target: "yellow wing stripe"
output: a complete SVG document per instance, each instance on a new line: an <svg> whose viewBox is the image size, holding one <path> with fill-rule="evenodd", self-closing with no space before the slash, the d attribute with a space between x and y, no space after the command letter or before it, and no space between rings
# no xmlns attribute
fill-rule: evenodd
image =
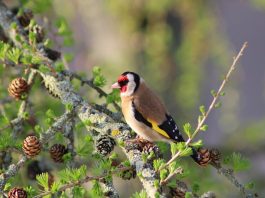
<svg viewBox="0 0 265 198"><path fill-rule="evenodd" d="M156 122L155 122L151 120L148 119L146 120L152 124L152 129L159 133L165 137L168 138L170 138L168 134L166 133L168 132L163 131L165 130L160 129Z"/></svg>

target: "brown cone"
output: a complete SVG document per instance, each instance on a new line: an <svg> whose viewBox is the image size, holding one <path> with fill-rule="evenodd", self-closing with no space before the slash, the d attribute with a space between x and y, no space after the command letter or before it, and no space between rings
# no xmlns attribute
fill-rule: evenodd
<svg viewBox="0 0 265 198"><path fill-rule="evenodd" d="M172 198L185 198L185 196L186 192L180 189L176 188L171 188L171 192Z"/></svg>
<svg viewBox="0 0 265 198"><path fill-rule="evenodd" d="M56 162L60 163L63 162L63 156L67 151L65 146L61 144L54 144L50 149L49 151L50 153L51 158Z"/></svg>
<svg viewBox="0 0 265 198"><path fill-rule="evenodd" d="M23 27L27 27L30 23L30 21L33 17L33 14L31 10L27 9L28 10L23 10L25 11L21 14L23 15L17 16L17 18L18 20Z"/></svg>
<svg viewBox="0 0 265 198"><path fill-rule="evenodd" d="M27 156L27 157L31 158L34 157L40 153L41 149L41 145L37 137L33 135L28 136L26 139L25 139L23 143L23 147L22 147L24 152Z"/></svg>
<svg viewBox="0 0 265 198"><path fill-rule="evenodd" d="M96 143L95 145L97 150L100 154L105 156L109 154L114 148L115 144L116 144L114 139L111 136L107 135L101 135L96 139Z"/></svg>
<svg viewBox="0 0 265 198"><path fill-rule="evenodd" d="M8 198L27 198L27 194L25 190L23 190L23 188L16 187L12 189L8 192Z"/></svg>
<svg viewBox="0 0 265 198"><path fill-rule="evenodd" d="M210 155L212 163L213 163L218 166L220 166L221 154L219 150L217 149L211 149L210 151Z"/></svg>
<svg viewBox="0 0 265 198"><path fill-rule="evenodd" d="M53 60L54 61L55 61L61 57L61 53L52 49L48 48L44 48L45 53L49 59Z"/></svg>
<svg viewBox="0 0 265 198"><path fill-rule="evenodd" d="M32 27L31 30L33 32L36 34L36 42L38 43L42 42L45 36L45 35L44 31L42 27L38 25L36 25Z"/></svg>
<svg viewBox="0 0 265 198"><path fill-rule="evenodd" d="M200 155L201 159L197 162L200 164L198 165L205 166L211 162L211 160L210 151L208 149L204 148L200 148L199 150L198 148L198 152Z"/></svg>
<svg viewBox="0 0 265 198"><path fill-rule="evenodd" d="M22 78L17 78L13 80L12 80L10 84L9 83L8 91L10 96L17 99L22 99L22 95L27 92L29 88L28 84L26 80Z"/></svg>
<svg viewBox="0 0 265 198"><path fill-rule="evenodd" d="M212 149L210 150L211 158L214 162L215 160L215 162L220 161L221 158L221 154L219 150L217 149Z"/></svg>

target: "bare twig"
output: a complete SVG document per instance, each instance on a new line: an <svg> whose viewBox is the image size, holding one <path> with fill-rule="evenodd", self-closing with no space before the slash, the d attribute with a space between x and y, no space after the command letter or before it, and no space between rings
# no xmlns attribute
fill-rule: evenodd
<svg viewBox="0 0 265 198"><path fill-rule="evenodd" d="M167 184L170 179L174 176L178 174L183 174L183 170L182 167L178 167L177 169L168 175L165 179L160 181L160 185L164 185Z"/></svg>
<svg viewBox="0 0 265 198"><path fill-rule="evenodd" d="M236 57L235 57L231 66L220 86L209 107L208 108L208 109L198 124L194 132L191 136L186 142L185 145L188 146L201 129L201 128L203 125L208 116L213 109L222 91L230 76L235 68L235 66L239 59L243 54L243 52L247 46L247 42L245 42ZM178 152L160 169L164 168L170 164L178 158L181 153L181 151Z"/></svg>
<svg viewBox="0 0 265 198"><path fill-rule="evenodd" d="M235 68L235 66L239 59L243 54L243 52L247 46L247 42L245 42L241 48L241 49L237 55L234 59L232 65L231 65L229 70L226 75L219 88L206 112L203 116L201 120L199 121L197 126L194 132L190 138L185 142L185 145L188 146L194 138L197 135L210 113L213 109L222 91L230 76L232 72ZM245 194L245 190L244 186L240 184L233 174L226 174L225 169L218 169L218 168L214 166L218 171L221 175L223 175L230 181L244 194ZM160 170L168 166L169 165L179 157L181 153L181 151L178 151L165 165L160 168ZM168 180L171 179L174 175L175 174L171 174L164 180Z"/></svg>
<svg viewBox="0 0 265 198"><path fill-rule="evenodd" d="M221 167L223 166L217 165L212 163L211 165L215 168L216 168L218 173L221 175L222 175L228 179L236 188L238 188L241 193L242 191L242 194L246 195L247 198L252 198L256 197L256 196L252 194L247 192L247 190L244 185L240 183L236 177L235 177L233 169L228 169Z"/></svg>
<svg viewBox="0 0 265 198"><path fill-rule="evenodd" d="M83 83L87 84L98 92L102 96L108 96L105 92L99 88L93 85L93 81L86 80L77 75L67 71L64 75L59 74L55 75L45 74L35 70L40 73L46 84L52 88L52 92L56 93L63 104L69 104L73 106L73 110L82 121L90 120L92 124L93 129L100 133L107 133L109 134L113 131L120 131L116 138L120 141L126 141L132 137L131 131L127 125L121 122L118 122L109 115L105 113L101 110L97 109L90 105L81 98L81 96L75 93L71 84L68 79L66 81L65 76L73 77L80 80ZM147 162L143 161L141 151L135 147L129 150L123 150L128 158L131 164L135 166L137 173L141 173L140 179L143 184L143 186L147 192L149 197L154 197L159 194L163 197L170 197L166 190L164 191L155 187L157 175L153 167L152 162ZM11 27L11 22L18 22L5 5L0 0L0 24L5 32L18 47L22 45L16 39L17 34L22 35L22 40L27 41L27 34L18 23L17 31L13 31ZM240 52L234 61L230 69L217 94L203 119L199 123L193 135L185 142L187 147L194 137L199 131L216 102L234 67L246 46L246 44L244 44ZM41 135L41 142L44 143L50 138L54 136L56 130L60 130L67 120L71 118L72 114L65 114L57 120L55 125L54 125ZM44 45L40 43L37 47L36 53L39 53L43 63L47 64L51 68L54 62L45 56L44 49ZM5 177L0 177L0 189L2 189L6 181ZM16 168L14 168L16 174L21 165L25 162L26 158L23 162L24 156L23 157L21 163L17 164ZM168 165L178 157L179 153L166 164ZM73 184L74 183L68 185L71 186L79 185L79 183ZM115 109L120 110L119 106L116 104ZM9 170L5 175L13 176L11 175ZM164 189L168 188L164 185ZM65 190L64 186L61 190Z"/></svg>

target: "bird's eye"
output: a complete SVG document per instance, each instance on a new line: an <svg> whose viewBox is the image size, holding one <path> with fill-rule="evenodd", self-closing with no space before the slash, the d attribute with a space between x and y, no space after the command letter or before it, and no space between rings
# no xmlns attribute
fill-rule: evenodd
<svg viewBox="0 0 265 198"><path fill-rule="evenodd" d="M129 81L127 77L125 76L121 76L118 80L118 82L121 87L127 85Z"/></svg>
<svg viewBox="0 0 265 198"><path fill-rule="evenodd" d="M126 80L118 81L118 82L121 87L127 85L129 81L125 79Z"/></svg>

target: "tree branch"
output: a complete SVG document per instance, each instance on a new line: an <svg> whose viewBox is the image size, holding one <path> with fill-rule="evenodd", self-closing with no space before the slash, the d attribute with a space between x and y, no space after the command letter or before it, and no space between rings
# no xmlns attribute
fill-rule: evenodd
<svg viewBox="0 0 265 198"><path fill-rule="evenodd" d="M247 42L245 42L237 55L234 59L232 64L229 69L217 92L212 101L207 111L203 116L201 120L199 121L197 126L195 130L191 136L186 142L185 145L188 146L198 133L206 120L208 116L213 109L226 83L227 83L230 76L235 68L235 66L239 59L243 54L243 52L247 46ZM161 167L163 168L166 166L167 166L177 159L181 153L179 150L168 162L167 162L165 166Z"/></svg>
<svg viewBox="0 0 265 198"><path fill-rule="evenodd" d="M85 79L77 74L69 71L70 70L65 70L61 73L67 76L69 76L70 80L72 78L78 79L82 84L86 84L97 91L99 94L99 96L103 96L106 97L109 95L100 88L94 85L93 80L89 80ZM122 111L121 110L120 106L117 103L113 102L113 105L118 112Z"/></svg>
<svg viewBox="0 0 265 198"><path fill-rule="evenodd" d="M90 176L86 176L86 177L82 179L77 181L71 182L60 187L57 192L61 192L65 191L70 188L77 186L79 186L86 183L90 181L96 180L102 182L103 182L104 178L108 176L110 174L115 174L124 171L129 170L132 168L130 167L121 167L123 168L118 168L110 173L107 173L100 176L94 176L96 177ZM48 192L45 192L33 197L34 198L38 198L45 197L43 196L54 194L50 191L46 191ZM109 196L113 198L117 198L119 197L116 193L114 194ZM107 184L108 188L114 188L111 185ZM113 192L113 190L110 191ZM107 183L109 182L104 182Z"/></svg>
<svg viewBox="0 0 265 198"><path fill-rule="evenodd" d="M228 81L232 73L233 72L238 61L243 54L244 51L247 46L247 42L245 42L242 46L236 57L234 59L226 75L212 101L207 110L205 114L203 114L201 121L200 119L197 126L194 132L191 136L185 143L187 147L199 132L200 132L201 128L204 124L210 113L213 109L217 102L223 90L225 85ZM244 194L246 194L246 190L244 186L238 182L238 181L233 174L228 174L226 169L220 168L216 167L218 166L212 166L217 169L219 174L223 175L237 188ZM178 151L165 165L160 168L160 170L168 166L180 156L181 152L182 151ZM171 174L164 180L168 181L167 180L171 179L174 175L175 174Z"/></svg>
<svg viewBox="0 0 265 198"><path fill-rule="evenodd" d="M128 126L122 122L118 123L111 117L102 112L95 109L81 98L82 97L75 93L69 81L65 80L62 75L58 74L58 79L48 74L44 74L38 71L42 77L45 83L50 89L54 94L58 95L61 100L62 104L70 104L80 119L80 120L84 122L88 120L92 123L92 126L87 126L89 132L92 129L97 131L100 133L106 133L110 135L112 131L120 131L116 138L121 141L126 141L132 138L133 136ZM153 197L160 191L154 185L156 178L156 173L153 167L151 162L147 162L147 163L142 160L142 155L140 150L136 148L132 148L131 150L123 150L130 161L132 165L135 165L137 173L141 173L142 175L140 179L144 187L148 193L149 197Z"/></svg>
<svg viewBox="0 0 265 198"><path fill-rule="evenodd" d="M63 74L59 73L56 75L47 73L43 73L35 69L30 69L33 71L39 73L42 77L46 86L53 94L58 95L62 103L66 105L71 105L74 111L70 113L66 113L53 124L46 132L41 135L41 142L44 143L48 141L48 139L54 136L56 130L61 128L63 124L74 115L78 116L80 120L84 122L88 120L92 122L92 126L87 127L88 131L92 129L100 133L106 133L110 135L112 131L118 131L116 138L120 141L125 142L133 137L130 128L122 122L117 122L117 120L108 113L87 103L82 97L75 92L69 80L66 79L65 76L73 77L78 79L82 82L87 84L96 90L102 95L108 95L103 91L95 87L91 81L84 80L80 76L66 72ZM159 194L162 197L170 197L169 191L166 186L157 189L155 184L157 176L151 161L144 162L142 158L142 153L140 149L136 148L124 149L123 150L132 165L136 166L136 171L141 175L140 179L149 197L154 197ZM9 36L16 46L20 47L21 43L15 39L16 35L20 35L25 42L28 43L26 33L6 6L0 1L0 24L5 32ZM186 142L186 147L188 145L200 130L209 114L213 108L222 90L234 68L238 60L246 46L246 42L237 57L235 59L225 79L221 85L213 101L203 118L199 123L194 133ZM52 70L54 62L48 58L46 56L43 43L39 43L35 52L39 54L43 64L48 65ZM4 175L10 177L17 173L18 169L23 165L26 160L24 155L17 165L10 166L10 169L16 171L8 171ZM6 181L6 177L0 178L0 189L2 190ZM178 157L180 153L178 153L166 164L168 165ZM16 31L10 28L13 22L17 23ZM106 186L112 188L112 183L110 183ZM115 108L119 110L118 104ZM113 187L113 192L115 195L115 190ZM92 135L95 139L95 135Z"/></svg>

